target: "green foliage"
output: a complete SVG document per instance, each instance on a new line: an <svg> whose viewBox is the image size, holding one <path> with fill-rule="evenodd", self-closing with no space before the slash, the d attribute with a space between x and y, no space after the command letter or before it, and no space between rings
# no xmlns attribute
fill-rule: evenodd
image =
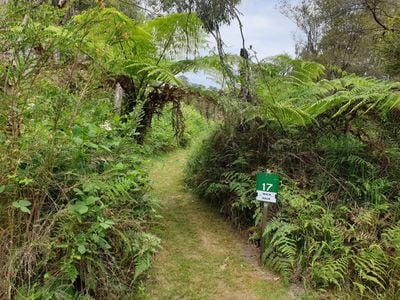
<svg viewBox="0 0 400 300"><path fill-rule="evenodd" d="M146 23L145 27L148 32L152 33L155 42L159 50L170 52L174 57L191 53L197 54L200 49L206 42L204 33L202 30L202 25L201 21L196 14L174 13L165 16L153 19Z"/></svg>
<svg viewBox="0 0 400 300"><path fill-rule="evenodd" d="M14 211L14 217L7 220L6 215L2 215L2 225L13 228L13 245L8 245L8 236L3 236L1 245L4 252L4 267L13 269L13 273L8 273L12 293L25 293L31 297L36 294L40 297L54 297L60 293L72 297L79 294L109 295L110 294L129 295L145 269L142 261L149 261L158 246L158 239L146 233L147 222L153 213L153 201L146 196L148 184L139 156L129 153L133 150L130 141L119 137L113 132L104 130L92 123L76 124L64 138L53 143L50 149L46 143L40 148L30 149L28 139L32 133L25 132L17 159L16 178L11 177L4 182L8 190L1 196L3 200L12 198L15 193L23 195L29 200L13 201L12 206L22 212ZM44 141L48 134L60 134L51 127L34 136L36 141ZM30 180L21 180L26 174L30 175ZM30 272L26 273L24 268L30 268ZM140 148L135 151L140 154Z"/></svg>
<svg viewBox="0 0 400 300"><path fill-rule="evenodd" d="M263 258L265 261L268 257L268 265L273 269L283 275L286 280L290 275L294 268L297 249L296 241L293 237L293 232L299 229L296 226L292 224L279 221L269 223L265 230L264 235L266 237L266 241L265 241L267 249L263 254Z"/></svg>
<svg viewBox="0 0 400 300"><path fill-rule="evenodd" d="M179 147L187 147L193 142L206 135L207 133L213 125L213 121L204 119L197 110L188 105L183 105L183 115L185 122L185 131L183 136L179 140L177 137L171 125L172 121L171 105L168 105L159 117L154 119L150 132L149 132L144 145L146 155L155 155L164 153L170 151L175 150Z"/></svg>
<svg viewBox="0 0 400 300"><path fill-rule="evenodd" d="M137 135L142 106L124 118L113 115L113 90L107 82L109 75L126 69L120 64L111 65L120 57L129 54L129 61L140 60L140 57L156 60L157 48L150 33L115 9L95 9L87 11L60 27L65 11L45 5L36 6L9 3L2 17L0 56L0 93L3 100L0 105L0 166L4 172L0 176L0 226L5 229L0 232L0 273L4 275L0 283L0 293L3 297L21 299L84 299L132 296L152 261L152 257L159 246L159 239L147 232L154 213L154 200L148 196L149 182L142 162L146 148L135 143L132 138ZM136 78L157 82L168 79L159 74L166 74L176 83L175 76L160 64L161 72L141 66ZM130 49L129 53L120 48L120 43Z"/></svg>
<svg viewBox="0 0 400 300"><path fill-rule="evenodd" d="M71 31L77 31L78 35L82 35L84 50L88 51L92 55L112 64L117 64L117 67L122 68L120 64L123 61L121 60L139 56L148 58L156 55L156 48L152 40L152 35L139 26L131 19L114 8L95 8L76 16L71 25Z"/></svg>
<svg viewBox="0 0 400 300"><path fill-rule="evenodd" d="M12 299L77 299L130 298L141 285L141 281L152 263L152 257L159 247L160 240L148 232L155 210L154 200L148 195L149 185L143 161L151 156L178 147L187 145L210 126L202 117L188 105L184 108L182 116L188 119L186 133L178 140L170 124L178 121L176 114L181 113L178 99L163 112L163 108L171 98L170 94L160 103L155 103L156 109L153 113L161 113L145 145L139 145L135 141L142 127L146 109L151 108L155 89L172 85L176 88L182 84L176 76L179 72L167 56L178 55L174 50L186 46L191 53L203 42L203 32L195 15L175 14L149 21L133 20L114 8L92 7L71 18L65 10L46 5L9 2L1 12L0 47L0 95L4 101L0 102L0 166L4 171L0 177L0 226L5 229L0 232L0 273L5 275L0 282L0 295ZM125 91L131 107L124 116L115 115L113 105L113 88L122 75L134 88Z"/></svg>
<svg viewBox="0 0 400 300"><path fill-rule="evenodd" d="M331 80L319 79L324 75L325 68L317 63L294 60L284 56L278 56L270 61L266 61L255 65L254 92L261 104L251 109L248 118L260 117L265 119L274 120L285 126L292 125L307 125L320 116L328 112L333 119L345 114L366 113L372 110L379 112L384 115L394 109L399 108L400 102L399 83L379 80L371 78L364 78L345 74L341 78Z"/></svg>
<svg viewBox="0 0 400 300"><path fill-rule="evenodd" d="M104 63L108 69L117 74L126 73L136 79L143 80L143 78L150 79L146 75L154 75L169 74L173 78L168 69L163 69L163 65L167 65L166 55L170 53L175 57L179 56L178 49L186 49L187 53L195 53L200 46L204 44L203 33L199 24L199 19L193 14L173 14L141 23L136 22L114 8L100 8L90 10L75 17L71 29L78 32L82 37L84 49ZM164 80L156 76L155 80L162 81ZM146 77L141 76L144 72Z"/></svg>
<svg viewBox="0 0 400 300"><path fill-rule="evenodd" d="M14 201L12 204L14 208L16 208L25 213L30 213L30 211L28 207L32 204L31 203L29 200L20 200L18 201Z"/></svg>
<svg viewBox="0 0 400 300"><path fill-rule="evenodd" d="M392 1L376 0L372 1L354 0L350 2L345 0L305 0L294 2L283 0L281 7L286 15L296 23L298 27L304 34L304 39L299 41L296 46L297 53L302 59L315 60L325 65L336 66L348 72L352 72L362 76L374 76L381 77L389 75L398 76L399 23L398 18L400 6L398 1ZM335 76L335 70L328 75Z"/></svg>
<svg viewBox="0 0 400 300"><path fill-rule="evenodd" d="M388 20L388 26L392 29L385 33L385 35L379 37L378 52L381 55L380 60L383 65L386 72L390 75L398 79L400 75L400 65L399 61L400 49L399 37L400 19L400 14L399 9L395 16Z"/></svg>
<svg viewBox="0 0 400 300"><path fill-rule="evenodd" d="M305 285L322 291L335 291L356 298L397 298L399 273L397 247L398 202L399 188L396 182L399 175L399 133L397 129L399 106L398 83L389 82L343 74L341 78L331 80L321 79L324 69L321 65L279 57L272 60L255 65L253 69L253 93L256 104L242 103L233 99L227 102L231 106L224 109L229 117L195 152L188 165L188 181L199 196L218 206L223 213L237 224L251 227L260 221L260 204L255 201L255 174L269 169L281 175L282 185L278 203L269 212L271 220L264 229L262 238L265 242L264 262L290 282L304 281Z"/></svg>
<svg viewBox="0 0 400 300"><path fill-rule="evenodd" d="M231 20L237 16L236 6L242 1L238 0L227 0L223 1L219 0L206 1L202 0L189 1L173 0L168 0L166 1L161 1L162 8L167 11L174 11L191 13L195 13L198 15L207 31L210 32L216 30L223 24L230 24Z"/></svg>

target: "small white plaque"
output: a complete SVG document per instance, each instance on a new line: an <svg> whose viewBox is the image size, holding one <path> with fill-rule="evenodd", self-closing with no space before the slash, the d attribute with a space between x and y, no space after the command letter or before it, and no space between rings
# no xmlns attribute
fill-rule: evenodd
<svg viewBox="0 0 400 300"><path fill-rule="evenodd" d="M277 193L262 191L257 191L257 198L255 198L259 201L267 202L272 203L276 203L277 201Z"/></svg>

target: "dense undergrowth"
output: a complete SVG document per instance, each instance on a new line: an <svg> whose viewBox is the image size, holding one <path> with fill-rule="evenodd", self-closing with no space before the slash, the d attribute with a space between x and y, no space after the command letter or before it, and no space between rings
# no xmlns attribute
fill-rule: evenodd
<svg viewBox="0 0 400 300"><path fill-rule="evenodd" d="M2 273L7 274L1 291L5 292L10 283L17 298L46 298L72 296L77 292L98 297L132 294L139 275L150 267L152 255L158 246L158 239L147 232L148 224L154 212L154 201L146 195L149 185L142 161L154 154L173 149L177 145L172 128L166 126L170 116L166 114L159 118L165 127L155 127L149 138L155 136L157 143L150 143L143 146L136 145L129 139L121 137L116 133L120 127L109 123L97 125L93 123L77 121L70 131L54 133L43 125L43 119L38 122L32 119L23 138L18 141L18 145L12 145L8 139L2 149L2 168L8 176L2 180L2 199L20 199L11 203L14 208L12 212L3 211L1 221L4 231L2 238ZM184 109L186 118L196 119L195 123L188 122L188 135L186 142L190 140L189 132L195 132L205 123L197 113L188 107Z"/></svg>
<svg viewBox="0 0 400 300"><path fill-rule="evenodd" d="M103 99L91 99L97 103L96 112L86 106L74 122L73 127L68 127L69 116L58 121L60 130L54 130L52 122L41 117L44 108L51 99L30 105L23 116L29 120L22 136L14 142L2 134L1 158L1 168L7 176L1 176L1 188L2 210L0 222L2 227L1 242L1 273L5 275L1 281L1 297L9 295L18 299L43 299L85 297L105 298L124 297L134 294L135 288L140 282L140 275L150 267L153 254L158 249L159 239L149 233L149 225L155 212L155 203L147 194L150 188L143 162L153 156L178 147L174 132L170 124L171 116L168 110L156 121L145 145L139 145L132 142L132 137L120 135L127 130L125 123L121 123L119 117L113 117L110 102L111 94L105 94ZM184 143L188 144L191 140L207 123L196 111L186 106L183 111L188 121Z"/></svg>
<svg viewBox="0 0 400 300"><path fill-rule="evenodd" d="M324 291L332 291L355 298L394 299L400 296L399 279L400 275L399 254L400 191L398 182L400 153L399 147L400 133L398 129L399 111L395 108L399 93L386 96L384 92L374 93L381 88L374 84L372 79L358 79L352 76L330 81L308 80L312 68L310 64L305 72L299 70L296 61L285 66L285 73L279 73L282 61L278 60L279 64L272 62L271 66L265 65L271 75L262 78L265 87L269 84L274 83L265 94L257 94L261 105L241 105L242 119L230 120L216 130L193 154L188 167L188 181L198 194L215 205L238 225L250 227L260 222L261 206L255 199L255 174L269 169L281 176L282 184L278 204L270 207L270 220L264 229L262 238L254 232L252 239L265 238L266 249L262 260L290 282L304 282L305 286ZM341 92L335 81L345 82L350 79L353 83ZM378 105L385 105L385 97L391 102L391 109L379 109ZM329 91L322 87L337 85ZM313 117L317 105L319 113Z"/></svg>
<svg viewBox="0 0 400 300"><path fill-rule="evenodd" d="M206 121L190 106L182 108L177 99L171 106L159 95L156 105L147 97L154 91L151 86L161 86L172 81L179 84L173 73L158 65L167 63L157 56L157 44L164 38L155 36L157 29L172 30L164 24L175 23L188 17L179 14L147 23L136 22L115 9L98 7L79 7L81 14L74 17L68 14L74 9L72 1L63 9L45 4L11 2L0 6L0 98L0 244L0 299L121 299L134 297L144 272L150 267L153 254L159 247L159 239L149 231L155 212L155 202L148 194L150 185L143 162L163 152L189 144L193 136L206 127ZM144 83L139 90L126 88L123 99L123 111L116 110L115 89L117 79L133 88L139 85L135 82ZM187 121L185 133L172 129L181 128L184 117ZM144 143L137 137L149 130ZM152 107L144 125L145 108ZM159 114L159 119L152 120L153 114ZM134 70L132 75L124 66ZM179 30L178 25L171 29Z"/></svg>
<svg viewBox="0 0 400 300"><path fill-rule="evenodd" d="M224 55L217 25L239 15L233 6L222 7L228 15L205 25L205 15L177 13L148 17L131 8L128 17L109 2L41 1L10 1L0 6L0 275L0 299L120 299L133 297L139 286L142 274L150 267L152 256L159 246L158 238L149 233L155 210L154 200L148 196L149 183L143 161L167 151L188 145L211 127L193 108L181 103L194 103L197 109L224 122L198 149L189 164L188 177L197 194L221 207L221 211L239 225L251 226L260 222L260 204L254 200L254 175L269 168L281 175L283 184L278 205L273 208L270 221L260 237L254 234L253 239L265 239L267 247L262 259L288 281L302 281L308 286L322 290L335 290L346 295L375 299L400 297L400 246L399 131L400 83L349 75L334 67L327 70L321 65L284 56L261 61L242 50L242 56ZM213 74L222 87L221 91L206 91L186 86L178 76L187 71L201 69ZM200 49L206 45L204 28L216 35L219 55L195 59Z"/></svg>
<svg viewBox="0 0 400 300"><path fill-rule="evenodd" d="M32 123L30 127L31 132L26 132L23 139L19 140L19 150L16 154L14 148L5 146L2 150L2 169L7 171L8 176L2 180L3 191L1 195L4 208L9 203L14 209L3 210L1 222L3 228L1 248L2 248L2 292L4 297L11 292L16 298L45 299L83 295L96 295L102 297L130 294L138 276L150 266L150 259L158 244L158 239L147 233L147 224L153 212L152 200L145 196L148 189L147 176L143 169L140 156L133 151L130 141L116 136L92 123L81 123L76 123L71 131L51 133L45 128L36 128Z"/></svg>

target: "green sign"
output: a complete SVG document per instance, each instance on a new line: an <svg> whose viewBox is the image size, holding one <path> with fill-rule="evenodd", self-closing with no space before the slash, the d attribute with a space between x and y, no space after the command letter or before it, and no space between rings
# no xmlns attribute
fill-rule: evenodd
<svg viewBox="0 0 400 300"><path fill-rule="evenodd" d="M277 174L269 173L258 173L256 177L257 200L265 202L277 203L277 195L279 191L279 177Z"/></svg>

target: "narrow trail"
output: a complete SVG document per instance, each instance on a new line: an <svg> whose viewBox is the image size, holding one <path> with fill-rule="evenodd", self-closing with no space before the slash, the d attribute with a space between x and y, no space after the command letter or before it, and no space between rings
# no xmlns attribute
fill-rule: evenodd
<svg viewBox="0 0 400 300"><path fill-rule="evenodd" d="M149 173L153 184L153 196L160 200L162 219L155 233L162 239L162 250L156 255L153 268L145 285L148 299L283 299L293 299L297 298L281 282L278 277L263 270L259 267L257 254L254 248L242 237L210 207L205 203L197 199L190 192L184 191L183 185L184 169L188 151L177 151L154 163Z"/></svg>

